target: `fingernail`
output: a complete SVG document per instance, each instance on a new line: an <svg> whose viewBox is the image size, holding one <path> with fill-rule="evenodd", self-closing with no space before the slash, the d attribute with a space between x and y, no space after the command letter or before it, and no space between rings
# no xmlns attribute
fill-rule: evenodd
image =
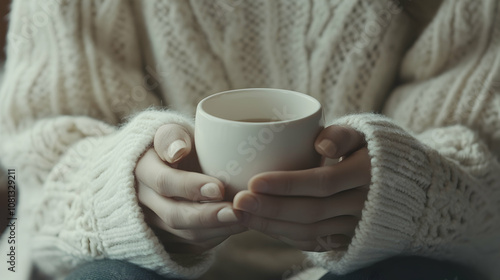
<svg viewBox="0 0 500 280"><path fill-rule="evenodd" d="M331 140L327 139L323 139L318 145L318 148L324 152L327 156L332 157L335 155L336 151L336 150L335 146Z"/></svg>
<svg viewBox="0 0 500 280"><path fill-rule="evenodd" d="M200 188L200 192L202 196L212 199L221 198L222 195L218 186L216 183L211 182L205 184Z"/></svg>
<svg viewBox="0 0 500 280"><path fill-rule="evenodd" d="M170 145L167 150L167 154L166 158L172 160L170 161L174 162L180 158L182 154L182 152L187 146L187 144L182 140L177 140L173 142Z"/></svg>
<svg viewBox="0 0 500 280"><path fill-rule="evenodd" d="M268 192L269 188L268 183L266 181L259 179L253 184L252 189L253 191L258 192L264 193Z"/></svg>
<svg viewBox="0 0 500 280"><path fill-rule="evenodd" d="M250 195L246 195L248 196L244 196L238 203L238 209L250 212L256 212L258 209L258 204L259 204L256 198Z"/></svg>
<svg viewBox="0 0 500 280"><path fill-rule="evenodd" d="M221 222L225 223L232 222L237 222L238 220L237 216L236 215L232 209L228 207L227 207L218 211L217 215L217 219Z"/></svg>

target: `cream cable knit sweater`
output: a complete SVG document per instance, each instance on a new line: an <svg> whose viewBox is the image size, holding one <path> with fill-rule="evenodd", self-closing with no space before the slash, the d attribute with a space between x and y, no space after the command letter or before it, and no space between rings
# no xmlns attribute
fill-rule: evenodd
<svg viewBox="0 0 500 280"><path fill-rule="evenodd" d="M190 258L168 255L144 220L135 195L133 169L138 158L151 142L156 129L164 123L180 123L192 129L191 117L197 101L210 94L231 88L258 87L287 88L311 94L323 103L327 122L350 126L366 134L372 165L372 182L362 219L347 252L308 253L316 263L336 273L345 273L394 255L409 254L456 261L473 266L497 280L500 276L500 84L500 5L496 0L445 0L431 23L410 47L411 22L404 12L389 1L260 1L202 1L27 0L13 2L5 81L1 87L0 157L6 167L19 169L18 184L22 186L19 217L25 234L23 247L33 243L32 254L41 271L59 277L81 263L103 258L126 260L167 275L196 278L210 266L212 253ZM144 109L162 103L171 110ZM382 112L386 117L364 112Z"/></svg>

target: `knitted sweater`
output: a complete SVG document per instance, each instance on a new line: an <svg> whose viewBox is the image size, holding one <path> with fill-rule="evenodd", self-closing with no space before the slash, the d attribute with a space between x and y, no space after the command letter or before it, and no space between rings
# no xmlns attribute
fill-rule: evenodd
<svg viewBox="0 0 500 280"><path fill-rule="evenodd" d="M308 254L315 264L336 273L346 273L395 255L417 255L454 261L471 266L496 279L500 277L500 70L500 6L497 0L445 0L430 23L414 41L409 35L414 27L409 16L391 1L308 1L298 0L276 1L204 1L26 0L13 2L8 40L6 71L0 94L0 157L6 168L17 168L20 188L19 222L23 225L19 243L26 247L31 244L31 255L41 272L54 277L62 276L79 264L102 258L126 260L164 275L194 278L202 274L213 262L213 251L197 256L173 255L168 253L145 222L136 196L133 170L138 159L151 143L156 129L166 123L182 124L192 131L192 118L196 102L208 95L228 89L252 87L272 87L296 90L316 97L323 105L327 124L348 125L366 135L372 170L372 180L360 223L347 250ZM25 270L28 263L18 263Z"/></svg>

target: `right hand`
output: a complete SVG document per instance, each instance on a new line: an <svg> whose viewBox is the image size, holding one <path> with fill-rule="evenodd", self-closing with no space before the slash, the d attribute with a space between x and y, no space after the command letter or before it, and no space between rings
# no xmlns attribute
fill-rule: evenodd
<svg viewBox="0 0 500 280"><path fill-rule="evenodd" d="M199 165L197 157L192 144L191 136L185 128L176 124L167 124L160 127L155 134L154 147L147 150L137 163L135 170L137 185L138 198L143 209L146 221L153 229L168 252L173 253L200 253L216 246L231 235L245 231L247 229L240 225L231 202L223 202L224 192L224 186L218 179L202 174Z"/></svg>

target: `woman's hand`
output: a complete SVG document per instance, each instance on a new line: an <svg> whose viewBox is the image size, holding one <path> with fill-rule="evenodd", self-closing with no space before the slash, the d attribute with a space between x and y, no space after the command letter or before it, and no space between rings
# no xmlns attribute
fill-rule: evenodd
<svg viewBox="0 0 500 280"><path fill-rule="evenodd" d="M196 155L192 148L192 140L190 134L182 126L174 124L167 124L159 128L155 135L154 142L154 147L149 149L139 160L135 169L135 174L137 183L138 199L142 205L147 223L153 228L167 250L172 253L199 253L214 247L231 235L245 231L247 229L239 224L230 202L221 202L224 195L224 186L219 180L201 173Z"/></svg>
<svg viewBox="0 0 500 280"><path fill-rule="evenodd" d="M360 133L350 128L337 126L331 126L324 129L316 140L315 147L318 153L325 157L334 159L341 158L340 162L332 166L323 166L311 169L298 171L268 172L254 176L249 183L249 190L238 193L234 199L234 208L242 211L242 224L256 230L272 236L305 251L316 251L341 250L346 248L352 237L361 215L371 178L371 166L364 136Z"/></svg>

